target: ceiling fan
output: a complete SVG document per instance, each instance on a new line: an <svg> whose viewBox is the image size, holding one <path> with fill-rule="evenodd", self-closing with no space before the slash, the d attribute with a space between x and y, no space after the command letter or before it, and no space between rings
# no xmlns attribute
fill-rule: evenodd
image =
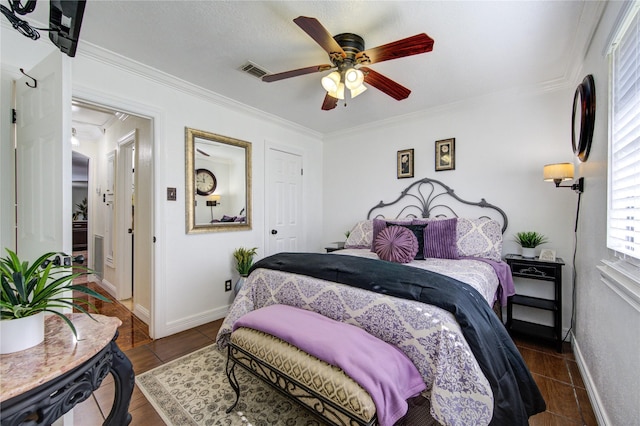
<svg viewBox="0 0 640 426"><path fill-rule="evenodd" d="M365 82L397 100L402 100L407 98L411 92L408 88L365 66L371 64L432 51L434 40L424 33L420 34L373 48L364 50L364 39L358 35L350 33L345 33L332 36L316 18L300 16L293 21L329 54L331 64L322 64L263 76L262 80L266 82L272 82L312 73L335 70L322 79L322 84L327 92L322 105L322 110L330 110L336 107L339 99L344 99L345 87L350 90L351 98L357 96L366 90Z"/></svg>

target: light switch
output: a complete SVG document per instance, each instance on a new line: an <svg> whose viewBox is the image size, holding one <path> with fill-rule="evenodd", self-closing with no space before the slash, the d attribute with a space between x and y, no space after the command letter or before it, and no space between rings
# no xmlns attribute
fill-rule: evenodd
<svg viewBox="0 0 640 426"><path fill-rule="evenodd" d="M177 191L175 187L167 187L167 200L170 201L176 201L177 197Z"/></svg>

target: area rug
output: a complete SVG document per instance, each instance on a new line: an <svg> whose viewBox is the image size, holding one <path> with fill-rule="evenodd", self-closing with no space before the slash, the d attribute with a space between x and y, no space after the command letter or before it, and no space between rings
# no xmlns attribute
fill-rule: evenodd
<svg viewBox="0 0 640 426"><path fill-rule="evenodd" d="M240 400L232 412L226 415L226 409L232 405L235 400L235 394L228 382L225 371L226 361L226 352L220 352L214 344L137 376L135 382L168 426L212 426L216 425L261 426L284 425L299 426L321 426L325 424L306 409L290 400L261 380L239 367L235 369L241 391ZM425 398L420 397L410 402L410 412L401 424L412 425L429 425L436 424L429 414L429 404Z"/></svg>
<svg viewBox="0 0 640 426"><path fill-rule="evenodd" d="M225 411L235 402L236 396L228 382L225 371L226 359L226 352L220 352L214 344L142 374L136 377L136 383L149 401L167 424L175 426L200 425L204 426L223 425L261 426L274 425L296 425L319 426L323 424L307 410L287 398L261 380L239 367L235 369L241 392L240 400L232 412L227 415Z"/></svg>

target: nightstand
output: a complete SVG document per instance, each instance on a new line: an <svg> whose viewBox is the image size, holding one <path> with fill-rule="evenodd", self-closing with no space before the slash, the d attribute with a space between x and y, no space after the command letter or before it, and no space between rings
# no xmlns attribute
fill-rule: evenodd
<svg viewBox="0 0 640 426"><path fill-rule="evenodd" d="M507 311L507 322L506 326L510 333L528 335L555 342L557 352L562 352L562 269L564 262L560 257L553 261L542 261L537 258L527 258L514 254L507 254L505 260L511 268L513 277L519 277L548 282L553 288L554 300L517 294L508 298ZM553 312L553 326L544 325L513 318L513 305L525 306L531 308L549 311Z"/></svg>
<svg viewBox="0 0 640 426"><path fill-rule="evenodd" d="M329 253L339 250L344 249L344 242L332 242L330 246L325 247L326 252Z"/></svg>

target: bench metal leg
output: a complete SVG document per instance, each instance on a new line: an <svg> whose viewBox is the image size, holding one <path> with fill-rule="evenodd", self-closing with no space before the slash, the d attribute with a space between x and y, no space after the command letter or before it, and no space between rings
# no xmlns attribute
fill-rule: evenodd
<svg viewBox="0 0 640 426"><path fill-rule="evenodd" d="M226 412L228 414L233 410L239 401L240 393L239 383L235 375L235 368L236 364L235 360L231 357L231 347L229 344L228 349L228 354L226 366L226 373L230 384L232 388L236 394L236 399L232 406L227 409Z"/></svg>

